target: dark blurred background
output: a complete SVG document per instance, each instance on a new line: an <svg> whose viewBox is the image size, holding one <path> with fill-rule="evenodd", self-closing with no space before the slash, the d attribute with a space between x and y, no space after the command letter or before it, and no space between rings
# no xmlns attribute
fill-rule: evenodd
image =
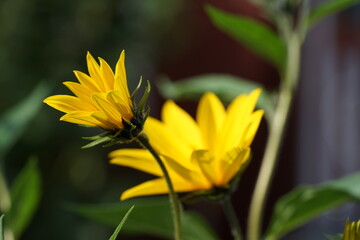
<svg viewBox="0 0 360 240"><path fill-rule="evenodd" d="M204 4L209 3L228 11L253 17L265 22L260 10L245 1L230 0L226 1L156 0L105 0L101 1L89 0L66 1L52 0L1 0L0 8L0 113L4 112L26 97L40 81L45 81L53 87L51 95L69 93L62 81L76 81L71 70L87 72L85 56L88 50L96 57L103 57L113 68L122 50L126 49L126 66L130 91L134 89L140 77L148 79L155 85L159 75L164 73L174 80L207 73L226 73L260 82L270 89L278 86L278 75L273 68L254 54L212 26L203 9ZM277 198L299 184L312 184L335 178L360 169L360 120L360 27L360 7L354 7L321 22L311 31L303 50L302 76L287 132L274 185L271 190L266 216L267 221L271 213L270 208ZM94 134L93 130L58 121L62 114L44 104L21 138L6 156L6 177L11 183L30 155L37 154L43 182L43 193L40 207L22 239L74 239L78 240L107 239L114 230L66 211L64 205L69 202L86 203L116 202L124 189L151 178L146 174L130 169L108 164L107 154L113 149L99 147L85 150L79 149L87 142L80 137ZM233 200L244 228L250 200L267 136L266 123L264 119L253 146L254 157ZM351 215L358 219L360 214L352 204L325 215L310 226L302 228L284 239L321 239L321 233L340 233L346 217ZM225 219L217 204L203 203L186 207L197 211L207 217L217 233L224 239L232 238ZM152 115L158 117L163 100L154 87L151 97ZM196 102L178 102L193 114L196 108ZM120 239L136 239L124 236ZM151 239L144 236L137 239ZM313 0L312 4L322 2Z"/></svg>

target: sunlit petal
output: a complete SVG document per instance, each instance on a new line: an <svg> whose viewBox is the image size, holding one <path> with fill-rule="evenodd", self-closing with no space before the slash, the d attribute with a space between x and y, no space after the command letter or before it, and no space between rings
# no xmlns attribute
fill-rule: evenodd
<svg viewBox="0 0 360 240"><path fill-rule="evenodd" d="M166 101L162 109L162 119L165 125L172 129L175 135L179 138L178 141L182 141L185 144L189 144L192 149L204 148L199 128L194 120L191 116L178 106L172 101Z"/></svg>

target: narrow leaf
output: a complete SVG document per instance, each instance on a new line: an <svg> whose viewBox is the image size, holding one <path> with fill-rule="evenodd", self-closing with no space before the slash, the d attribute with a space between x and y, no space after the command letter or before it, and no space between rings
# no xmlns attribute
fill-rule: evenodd
<svg viewBox="0 0 360 240"><path fill-rule="evenodd" d="M325 237L330 240L343 240L343 234L331 235L324 234Z"/></svg>
<svg viewBox="0 0 360 240"><path fill-rule="evenodd" d="M330 0L332 1L327 1L317 6L311 11L307 20L308 22L308 26L310 27L314 25L321 20L327 16L341 11L353 5L360 3L360 0Z"/></svg>
<svg viewBox="0 0 360 240"><path fill-rule="evenodd" d="M122 234L133 235L147 235L158 236L164 238L173 238L173 229L171 212L169 202L167 198L141 198L137 199L132 199L122 202L113 204L91 205L70 205L69 209L85 217L112 227L116 226L119 218L122 218L131 205L136 205L136 211L133 211L130 218L129 217L126 223L126 227L122 229ZM212 230L201 217L193 213L189 213L185 212L183 218L183 240L196 240L201 239L214 240L218 240Z"/></svg>
<svg viewBox="0 0 360 240"><path fill-rule="evenodd" d="M249 93L256 88L260 88L263 90L258 103L258 108L265 110L265 115L270 121L275 110L275 101L270 93L265 90L261 84L248 80L229 75L221 74L210 74L206 75L202 75L189 78L174 82L165 77L161 78L158 82L158 86L160 93L164 98L168 98L176 100L194 100L198 99L206 92L214 92L219 98L225 102L229 102L231 101L240 94Z"/></svg>
<svg viewBox="0 0 360 240"><path fill-rule="evenodd" d="M41 181L36 159L30 158L26 166L24 167L16 178L11 188L11 195L12 205L10 210L7 215L12 230L17 238L21 235L32 218L39 204L41 191Z"/></svg>
<svg viewBox="0 0 360 240"><path fill-rule="evenodd" d="M4 236L3 223L4 214L0 216L0 240L4 240Z"/></svg>
<svg viewBox="0 0 360 240"><path fill-rule="evenodd" d="M18 139L26 128L27 123L33 118L38 111L42 103L43 98L48 95L49 91L49 86L42 82L37 85L33 91L28 97L12 108L3 114L0 119L0 161L6 153L13 145Z"/></svg>
<svg viewBox="0 0 360 240"><path fill-rule="evenodd" d="M109 240L116 240L117 237L124 224L132 211L134 209L135 205L133 205L127 212L115 230L115 231L112 235Z"/></svg>
<svg viewBox="0 0 360 240"><path fill-rule="evenodd" d="M311 220L327 211L350 201L360 202L360 185L358 184L360 181L360 173L356 173L345 177L316 186L305 186L299 187L284 196L276 203L272 217L265 239L268 240L278 239L285 234Z"/></svg>
<svg viewBox="0 0 360 240"><path fill-rule="evenodd" d="M269 27L262 23L243 16L227 13L212 6L207 6L206 10L214 25L222 31L241 43L268 61L280 70L283 69L285 60L286 52L284 43L280 37Z"/></svg>

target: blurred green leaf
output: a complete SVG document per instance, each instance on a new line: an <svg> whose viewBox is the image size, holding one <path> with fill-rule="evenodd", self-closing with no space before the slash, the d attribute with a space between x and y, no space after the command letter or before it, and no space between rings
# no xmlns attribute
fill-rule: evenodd
<svg viewBox="0 0 360 240"><path fill-rule="evenodd" d="M143 198L139 199L131 199L120 203L96 205L70 205L69 209L80 215L112 227L116 226L120 217L124 215L129 207L136 204L136 209L132 212L131 217L126 221L126 226L122 231L122 233L131 235L144 234L162 237L171 239L173 236L173 229L171 212L169 202L167 198ZM183 232L183 239L188 240L197 240L201 239L212 240L217 240L219 239L212 230L201 217L196 214L185 212L183 218L182 228Z"/></svg>
<svg viewBox="0 0 360 240"><path fill-rule="evenodd" d="M18 175L15 180L11 187L10 192L12 203L11 210L6 214L9 220L10 226L14 233L17 239L21 235L32 218L39 204L40 197L41 193L41 180L40 175L37 164L37 159L32 157Z"/></svg>
<svg viewBox="0 0 360 240"><path fill-rule="evenodd" d="M312 26L327 16L341 11L349 7L358 3L360 3L360 0L331 0L318 5L311 11L307 20L308 22L308 26L310 27Z"/></svg>
<svg viewBox="0 0 360 240"><path fill-rule="evenodd" d="M330 240L343 240L343 234L331 235L324 234L325 237Z"/></svg>
<svg viewBox="0 0 360 240"><path fill-rule="evenodd" d="M4 240L4 235L3 226L3 222L4 214L0 216L0 240Z"/></svg>
<svg viewBox="0 0 360 240"><path fill-rule="evenodd" d="M112 235L109 240L116 240L117 237L119 233L122 228L128 217L134 208L135 206L134 204L126 213Z"/></svg>
<svg viewBox="0 0 360 240"><path fill-rule="evenodd" d="M271 63L281 71L284 66L286 54L286 51L284 43L280 37L270 28L264 24L260 22L243 16L227 13L216 8L210 5L206 6L206 10L214 25L222 31L241 43L245 46L257 53L261 57L262 57Z"/></svg>
<svg viewBox="0 0 360 240"><path fill-rule="evenodd" d="M37 85L33 91L29 96L12 108L3 114L0 118L0 163L6 153L13 145L18 139L26 128L27 123L35 116L39 109L42 104L42 100L49 94L50 89L48 85L42 82Z"/></svg>
<svg viewBox="0 0 360 240"><path fill-rule="evenodd" d="M229 102L231 101L240 94L248 93L257 88L262 88L263 91L257 104L258 108L265 110L265 116L271 121L275 108L275 101L273 95L266 91L263 85L252 81L225 74L209 74L207 75L202 75L189 78L174 82L170 81L168 78L164 77L160 79L157 85L161 94L164 98L178 100L191 100L198 99L206 92L213 92L221 99L225 102Z"/></svg>
<svg viewBox="0 0 360 240"><path fill-rule="evenodd" d="M296 188L284 196L276 203L270 224L265 237L266 240L271 240L276 239L296 228L313 219L323 213L340 205L350 201L360 201L360 173L356 173L351 175L316 186L304 186Z"/></svg>

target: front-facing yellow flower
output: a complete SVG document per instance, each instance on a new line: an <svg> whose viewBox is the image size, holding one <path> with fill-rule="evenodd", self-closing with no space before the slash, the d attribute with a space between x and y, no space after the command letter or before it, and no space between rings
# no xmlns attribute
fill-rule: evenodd
<svg viewBox="0 0 360 240"><path fill-rule="evenodd" d="M133 100L135 93L131 97L128 89L125 65L124 66L125 57L125 53L123 50L115 68L115 74L106 61L99 57L99 64L88 51L87 56L87 64L89 75L79 71L73 71L79 82L63 82L75 96L65 95L57 95L46 98L44 102L54 108L65 113L60 120L83 125L98 127L108 131L107 133L96 136L88 139L93 140L97 144L105 142L109 142L113 143L130 140L142 131L143 124L147 117L148 113L148 109L144 109L146 100L150 89L149 84L146 89L143 98L138 106L134 106Z"/></svg>
<svg viewBox="0 0 360 240"><path fill-rule="evenodd" d="M197 112L196 121L172 101L167 101L164 105L162 111L162 122L150 117L145 124L144 130L149 139L150 143L158 152L166 166L176 192L205 191L216 189L227 189L234 178L246 164L250 155L250 146L256 133L263 114L263 110L254 111L255 105L262 90L258 89L247 95L240 95L225 109L220 100L212 93L205 94L200 101ZM125 191L121 196L122 200L133 197L168 193L168 190L163 175L150 153L141 149L120 149L110 153L111 163L130 167L158 176L158 178L143 183Z"/></svg>

